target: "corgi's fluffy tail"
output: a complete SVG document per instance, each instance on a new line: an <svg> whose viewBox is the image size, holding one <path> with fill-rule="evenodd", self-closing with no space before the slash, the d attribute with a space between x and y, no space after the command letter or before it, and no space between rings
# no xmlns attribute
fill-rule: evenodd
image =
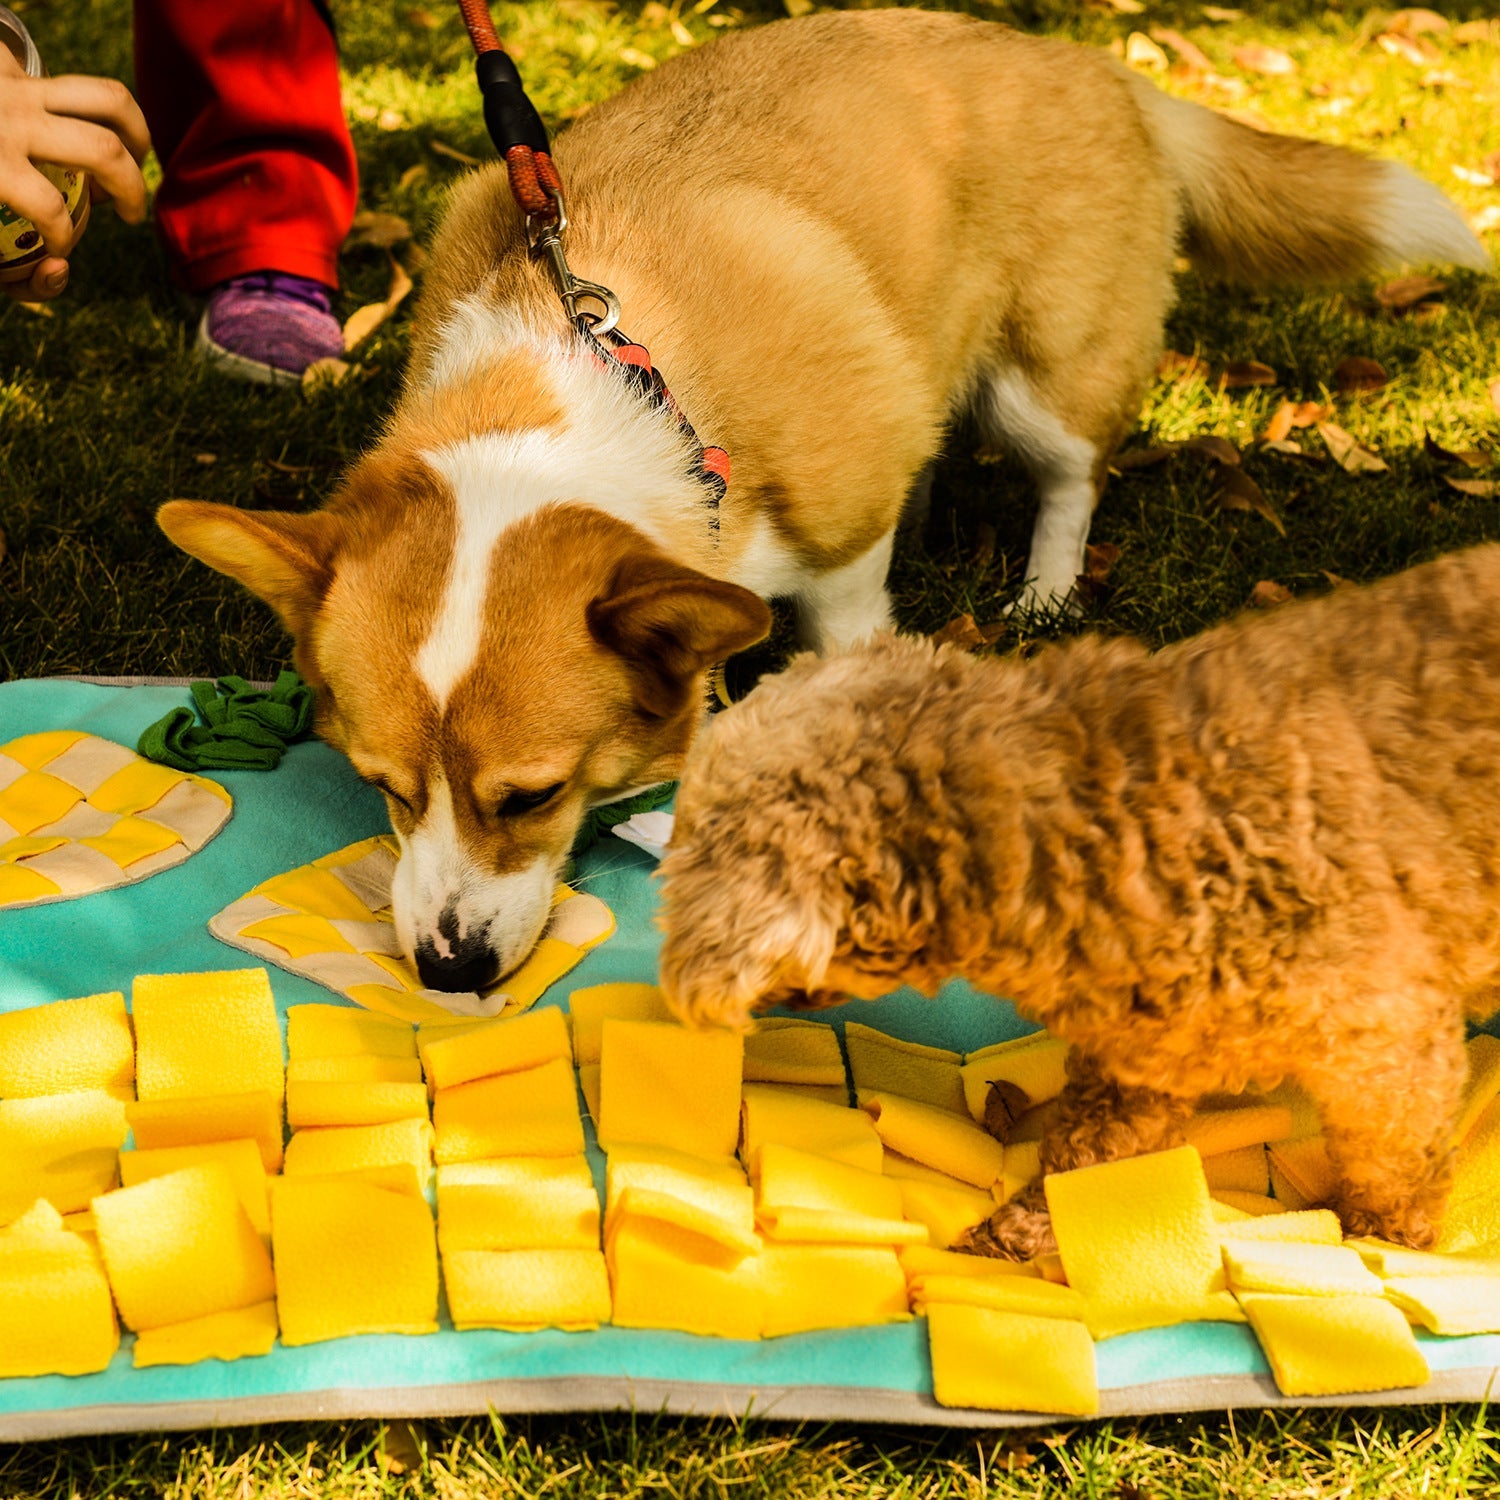
<svg viewBox="0 0 1500 1500"><path fill-rule="evenodd" d="M1415 264L1445 264L1489 271L1491 260L1454 205L1438 188L1403 165L1305 139L1260 132L1200 106L1176 99L1131 75L1149 129L1178 179L1183 212L1183 249L1204 273L1241 285L1335 282Z"/></svg>

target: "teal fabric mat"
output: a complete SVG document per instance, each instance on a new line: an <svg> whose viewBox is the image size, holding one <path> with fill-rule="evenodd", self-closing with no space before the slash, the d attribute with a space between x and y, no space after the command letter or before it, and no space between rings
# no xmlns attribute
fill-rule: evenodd
<svg viewBox="0 0 1500 1500"><path fill-rule="evenodd" d="M754 1343L608 1328L586 1334L441 1331L425 1337L370 1336L274 1352L263 1358L134 1371L128 1339L109 1370L93 1376L0 1381L0 1439L112 1430L181 1427L292 1417L437 1415L498 1409L649 1408L992 1425L1045 1419L944 1410L933 1402L924 1323L800 1335ZM306 742L292 747L275 773L217 773L236 801L233 816L217 839L181 865L133 885L75 900L0 913L0 1010L130 986L135 974L247 967L249 956L210 937L207 918L265 878L387 828L382 802L330 748ZM1281 1403L1255 1340L1245 1326L1198 1324L1121 1337L1098 1345L1100 1387L1106 1413ZM602 897L615 912L619 929L539 1003L564 1005L571 989L596 982L654 979L654 861L620 841L608 838L581 859L576 883ZM133 746L142 728L188 698L181 687L113 688L72 682L24 681L0 685L0 742L45 729L76 728ZM955 984L935 1003L909 992L848 1008L849 1015L905 1038L965 1051L1030 1030L1007 1005ZM1347 1401L1483 1398L1500 1357L1500 1336L1421 1341L1436 1378L1423 1391L1350 1396ZM270 968L277 1007L338 998L308 980Z"/></svg>

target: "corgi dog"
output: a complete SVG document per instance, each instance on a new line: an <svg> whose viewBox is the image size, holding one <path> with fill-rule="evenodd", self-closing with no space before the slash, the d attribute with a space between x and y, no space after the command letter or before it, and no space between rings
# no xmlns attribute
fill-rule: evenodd
<svg viewBox="0 0 1500 1500"><path fill-rule="evenodd" d="M628 329L662 366L696 434L730 452L733 479L717 507L700 479L698 440L570 325L497 163L461 183L432 246L403 393L379 440L323 509L300 515L173 500L158 519L176 545L260 595L296 638L295 663L320 694L320 730L386 798L402 850L392 898L399 935L430 989L480 989L519 964L544 929L555 880L587 808L676 776L703 712L707 669L766 634L770 596L794 600L806 644L826 653L891 625L885 580L902 505L963 410L1029 464L1040 496L1023 606L1063 601L1074 586L1105 467L1154 375L1180 249L1209 275L1256 284L1338 280L1413 261L1488 267L1484 250L1442 193L1401 165L1254 130L1155 90L1104 53L956 15L894 10L813 15L729 36L645 75L562 134L554 153L568 196L567 254L576 272L617 292Z"/></svg>

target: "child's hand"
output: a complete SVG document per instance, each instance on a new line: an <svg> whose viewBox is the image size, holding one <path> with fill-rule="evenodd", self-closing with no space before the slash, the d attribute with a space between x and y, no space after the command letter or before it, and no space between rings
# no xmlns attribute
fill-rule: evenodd
<svg viewBox="0 0 1500 1500"><path fill-rule="evenodd" d="M146 189L139 165L151 146L145 119L130 92L116 80L79 75L30 79L6 47L0 44L0 201L34 223L48 252L26 281L1 284L0 289L21 300L44 300L60 293L68 283L67 259L77 236L62 196L32 162L54 163L88 172L95 197L109 197L127 222L141 222L146 212Z"/></svg>

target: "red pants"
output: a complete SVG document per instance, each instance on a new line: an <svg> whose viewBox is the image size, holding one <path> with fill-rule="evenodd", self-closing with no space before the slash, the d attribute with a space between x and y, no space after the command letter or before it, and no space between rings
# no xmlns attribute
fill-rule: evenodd
<svg viewBox="0 0 1500 1500"><path fill-rule="evenodd" d="M201 291L238 274L264 269L292 273L337 286L337 253L349 229L357 194L356 158L342 109L335 40L329 25L312 0L134 0L134 34L138 92L164 172L154 209L175 275L192 290Z"/></svg>

